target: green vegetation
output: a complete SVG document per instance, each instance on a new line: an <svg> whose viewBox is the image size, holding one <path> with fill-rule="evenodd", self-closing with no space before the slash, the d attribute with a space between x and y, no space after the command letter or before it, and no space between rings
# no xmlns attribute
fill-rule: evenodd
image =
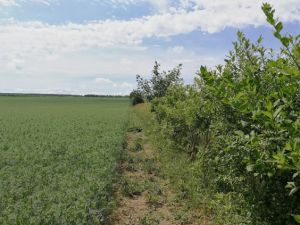
<svg viewBox="0 0 300 225"><path fill-rule="evenodd" d="M130 94L130 98L132 103L132 105L136 105L139 104L144 103L144 100L141 92L137 90L133 90Z"/></svg>
<svg viewBox="0 0 300 225"><path fill-rule="evenodd" d="M136 78L138 85L138 89L136 92L140 93L141 96L145 99L149 101L154 100L152 99L157 98L162 97L166 95L169 88L170 87L181 84L183 80L180 77L182 65L181 64L179 65L175 68L167 72L163 71L161 73L160 68L160 64L156 61L155 64L153 68L152 75L150 80L147 80L143 78L139 75L138 74Z"/></svg>
<svg viewBox="0 0 300 225"><path fill-rule="evenodd" d="M194 207L208 208L214 216L215 223L224 225L241 224L271 224L275 225L296 224L300 222L300 194L299 190L300 182L300 129L300 36L282 35L283 24L274 18L274 11L268 4L264 4L262 8L270 25L274 27L274 36L283 44L280 53L275 54L273 50L265 48L262 44L264 38L260 37L254 44L240 32L232 50L225 60L225 65L212 70L202 66L195 80L193 85L185 85L179 82L173 82L168 86L157 86L149 85L157 77L161 77L163 81L168 81L168 75L172 72L153 73L152 80L146 81L138 77L138 85L147 100L151 100L151 111L155 114L156 123L153 134L156 139L155 143L161 150L161 160L165 171L173 181L175 187L184 199L189 200ZM154 72L160 66L156 63L154 67ZM180 74L180 67L173 70Z"/></svg>
<svg viewBox="0 0 300 225"><path fill-rule="evenodd" d="M268 22L274 29L274 35L283 46L278 53L264 47L262 36L254 44L240 31L224 63L211 70L202 65L192 85L185 85L180 77L181 65L169 71L160 71L160 65L156 61L149 81L137 75L138 89L133 91L130 96L133 106L148 101L148 103L133 108L128 125L129 97L101 98L95 95L79 96L0 96L0 224L11 225L97 225L108 224L108 216L115 207L113 192L118 189L128 200L137 200L143 208L143 213L129 204L129 216L136 219L143 214L140 224L158 224L164 216L181 224L190 224L251 225L291 225L300 224L300 36L283 35L283 23L274 18L274 11L268 3L262 6ZM123 187L114 189L118 178L117 169L125 175L117 182ZM157 213L163 205L165 211L159 217ZM151 141L159 151L154 153ZM127 130L126 141L124 136ZM170 190L169 179L172 185Z"/></svg>
<svg viewBox="0 0 300 225"><path fill-rule="evenodd" d="M106 219L114 205L112 197L113 185L117 177L115 173L117 162L121 154L123 139L125 133L128 114L129 99L125 98L41 97L0 97L0 215L0 224L11 225L69 225L106 224Z"/></svg>

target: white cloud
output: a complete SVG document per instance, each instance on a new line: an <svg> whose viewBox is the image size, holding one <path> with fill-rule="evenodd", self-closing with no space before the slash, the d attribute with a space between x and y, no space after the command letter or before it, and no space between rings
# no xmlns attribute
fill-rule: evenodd
<svg viewBox="0 0 300 225"><path fill-rule="evenodd" d="M285 21L295 20L299 22L299 14L300 0L221 0L181 0L177 1L167 0L106 0L117 7L120 4L130 5L131 4L137 4L143 2L147 2L153 6L159 13L186 11L196 11L200 10L202 16L209 16L200 19L210 22L211 18L213 23L218 27L222 28L222 21L224 26L225 27L232 24L226 24L229 22L233 22L231 17L238 21L243 17L249 17L247 21L243 19L246 23L247 22L255 20L261 23L264 19L259 11L261 6L264 2L268 2L273 5L276 9L281 18ZM207 29L206 31L212 30L214 33L213 29ZM256 18L257 15L260 18Z"/></svg>
<svg viewBox="0 0 300 225"><path fill-rule="evenodd" d="M7 63L7 65L8 69L15 72L20 71L23 69L24 60L20 59L15 58L17 59L13 59Z"/></svg>
<svg viewBox="0 0 300 225"><path fill-rule="evenodd" d="M52 1L53 3L53 0L52 0L30 0L31 2L38 3L46 5L50 5Z"/></svg>
<svg viewBox="0 0 300 225"><path fill-rule="evenodd" d="M190 11L184 9L185 3L175 12L171 12L139 18L127 21L109 20L79 24L70 23L61 25L51 25L39 22L2 21L0 24L0 51L4 54L13 54L24 55L36 53L43 55L54 54L62 52L66 52L79 51L83 49L91 49L97 47L126 46L136 46L142 43L145 38L158 37L163 37L165 38L198 30L210 33L218 32L227 27L234 27L241 28L249 25L258 26L265 24L265 19L263 14L260 9L261 1L245 0L226 0L222 1L210 0L190 0L183 2L193 2L194 10ZM300 0L284 0L286 1L273 0L272 2L278 10L278 13L283 21L300 21ZM34 0L36 1L49 2L44 0Z"/></svg>
<svg viewBox="0 0 300 225"><path fill-rule="evenodd" d="M96 78L95 81L96 83L101 85L114 84L110 79L104 78Z"/></svg>
<svg viewBox="0 0 300 225"><path fill-rule="evenodd" d="M128 5L143 3L146 2L153 6L157 11L163 13L161 12L166 12L171 3L171 0L107 0L105 1L117 7L121 4L129 6ZM94 2L103 2L103 0L94 0Z"/></svg>
<svg viewBox="0 0 300 225"><path fill-rule="evenodd" d="M168 52L172 54L179 54L183 53L185 49L184 48L183 46L175 46L173 47L168 49Z"/></svg>
<svg viewBox="0 0 300 225"><path fill-rule="evenodd" d="M15 6L17 5L17 2L14 0L0 0L0 7Z"/></svg>
<svg viewBox="0 0 300 225"><path fill-rule="evenodd" d="M126 66L132 65L134 62L131 60L127 58L124 58L120 59L120 64Z"/></svg>
<svg viewBox="0 0 300 225"><path fill-rule="evenodd" d="M131 88L132 90L133 86L131 83L125 82L114 82L110 79L106 78L99 77L95 78L95 83L99 84L100 85L110 86L114 88Z"/></svg>
<svg viewBox="0 0 300 225"><path fill-rule="evenodd" d="M31 2L32 3L36 3L40 4L49 5L52 3L56 3L60 0L0 0L0 7L18 6L20 6L27 3Z"/></svg>
<svg viewBox="0 0 300 225"><path fill-rule="evenodd" d="M243 0L181 0L179 4L174 5L172 1L160 1L140 0L150 2L157 7L159 14L124 21L118 20L109 20L89 22L82 24L69 23L58 25L52 25L36 21L22 22L11 19L0 21L0 80L0 91L9 85L14 86L14 82L5 80L8 74L20 74L47 77L54 75L65 77L85 75L90 76L100 72L109 76L116 74L126 74L126 76L133 76L138 73L143 74L149 73L154 59L158 59L169 69L179 63L184 63L186 73L192 76L200 64L214 65L219 62L221 57L213 55L190 54L183 46L175 46L166 52L159 54L154 50L144 46L143 41L148 38L156 37L165 39L176 35L188 33L197 30L209 33L221 32L225 27L234 27L241 28L251 25L256 26L265 25L265 18L260 8L263 1ZM300 22L300 0L273 0L269 2L274 5L283 22ZM133 85L129 82L121 81L117 83L107 78L99 77L85 85L95 86L94 91L99 87L107 86L113 90L119 89L124 92L129 90ZM67 82L60 87L59 81L53 83L49 81L46 85L58 86L62 89L84 92L87 87L69 87ZM16 5L27 0L13 1L15 0L0 0L0 6ZM121 1L125 4L137 4L138 0L113 0L114 5ZM56 0L28 0L48 4ZM40 90L36 87L43 86L42 81L37 81L34 90ZM19 81L19 89L23 89L21 83L25 84L24 79Z"/></svg>
<svg viewBox="0 0 300 225"><path fill-rule="evenodd" d="M273 5L276 10L276 14L281 16L279 18L285 22L300 21L300 0L255 0L257 1L249 0L221 0L223 1L215 0L181 0L180 8L183 10L188 10L192 8L194 12L198 12L202 20L206 20L208 22L202 24L201 29L210 33L217 32L227 27L243 27L249 25L259 26L265 23L265 18L261 10L261 7L264 2L268 2Z"/></svg>
<svg viewBox="0 0 300 225"><path fill-rule="evenodd" d="M0 91L8 93L14 92L23 93L37 93L60 94L77 94L81 95L88 94L97 94L104 95L109 94L114 95L118 94L123 95L129 94L132 89L134 88L134 84L127 82L114 82L111 80L107 83L103 83L95 82L95 79L85 79L78 78L75 83L73 78L68 78L57 76L49 76L41 78L39 77L29 75L19 74L18 79L16 79L10 76L0 76Z"/></svg>
<svg viewBox="0 0 300 225"><path fill-rule="evenodd" d="M206 0L198 1L194 0L196 9L192 11L180 10L175 13L167 13L144 17L127 21L115 21L109 20L79 24L70 23L61 25L51 25L39 22L32 22L4 21L0 22L0 51L5 56L11 56L20 55L25 58L28 54L36 54L45 56L59 53L79 51L86 49L91 49L99 47L126 46L136 46L142 43L145 38L156 37L162 37L166 38L171 36L188 33L198 29L210 33L218 32L222 30L226 27L236 27L240 28L250 25L257 26L265 24L265 19L260 9L260 1L245 0L241 1L235 0L226 0L222 1ZM300 0L288 0L281 2L273 0L273 4L278 6L278 10L284 21L300 21Z"/></svg>
<svg viewBox="0 0 300 225"><path fill-rule="evenodd" d="M155 7L153 8L157 8L155 9L162 13L167 12L170 5L170 0L149 0L147 1Z"/></svg>
<svg viewBox="0 0 300 225"><path fill-rule="evenodd" d="M116 83L112 86L115 88L129 88L131 91L133 87L133 85L127 82L123 82L121 83Z"/></svg>

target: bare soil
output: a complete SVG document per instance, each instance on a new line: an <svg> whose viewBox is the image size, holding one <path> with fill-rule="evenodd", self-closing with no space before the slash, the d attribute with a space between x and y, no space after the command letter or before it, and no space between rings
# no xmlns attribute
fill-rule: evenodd
<svg viewBox="0 0 300 225"><path fill-rule="evenodd" d="M118 208L112 216L111 219L111 224L120 225L150 225L154 224L167 225L177 225L177 223L172 212L176 206L169 200L174 197L169 188L166 180L155 173L158 171L157 164L152 146L145 137L142 132L127 132L127 150L126 155L129 160L136 161L134 170L127 170L126 162L123 161L121 166L124 180L130 180L134 182L141 183L143 187L141 193L131 196L127 196L122 189L125 187L120 186L116 194L119 201ZM131 151L134 147L136 139L142 139L142 150L137 152ZM145 168L144 162L151 162L150 168Z"/></svg>
<svg viewBox="0 0 300 225"><path fill-rule="evenodd" d="M159 163L155 156L155 152L151 143L142 131L131 131L127 133L127 148L124 159L121 163L122 180L116 193L116 197L118 201L118 207L111 217L110 222L111 225L179 225L192 224L202 225L211 224L205 219L200 223L196 212L190 212L184 208L183 204L176 200L176 195L170 187L171 185L167 178L160 174L159 167ZM141 144L141 150L135 151L137 145Z"/></svg>

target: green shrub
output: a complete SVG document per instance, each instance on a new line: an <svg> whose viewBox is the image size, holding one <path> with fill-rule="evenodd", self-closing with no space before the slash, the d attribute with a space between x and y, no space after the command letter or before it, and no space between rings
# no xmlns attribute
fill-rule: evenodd
<svg viewBox="0 0 300 225"><path fill-rule="evenodd" d="M198 172L190 171L199 179L198 192L208 193L210 197L209 203L213 208L217 204L224 204L224 207L216 207L216 223L221 224L294 224L299 221L300 207L300 192L298 191L300 183L300 52L300 36L281 35L283 24L274 18L274 11L269 4L264 4L262 8L267 17L267 21L275 28L274 36L280 40L282 47L280 54L274 56L273 50L264 48L262 44L263 40L260 36L255 44L238 31L238 40L234 43L234 47L225 60L225 65L212 70L202 66L195 80L194 84L189 86L178 83L169 87L166 93L158 98L152 98L152 108L160 128L167 142L171 141L174 149L180 150L188 154L197 167L193 168Z"/></svg>
<svg viewBox="0 0 300 225"><path fill-rule="evenodd" d="M182 66L181 64L179 65L175 68L169 71L160 71L160 64L156 61L152 71L152 75L150 80L145 79L138 75L136 77L137 82L138 86L138 90L142 95L143 97L149 101L153 100L155 98L159 98L165 96L169 88L175 85L182 83L182 79L180 77Z"/></svg>
<svg viewBox="0 0 300 225"><path fill-rule="evenodd" d="M133 90L130 94L130 98L132 102L132 105L136 105L139 104L144 103L144 100L142 94L139 90Z"/></svg>

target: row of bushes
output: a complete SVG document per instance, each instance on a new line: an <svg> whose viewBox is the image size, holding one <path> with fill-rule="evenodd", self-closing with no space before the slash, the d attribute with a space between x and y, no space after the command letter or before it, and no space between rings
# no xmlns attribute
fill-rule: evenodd
<svg viewBox="0 0 300 225"><path fill-rule="evenodd" d="M190 156L191 163L197 163L197 176L190 179L198 179L198 190L206 190L210 197L211 201L222 198L231 201L227 204L236 204L226 214L222 224L276 224L280 225L300 223L300 191L298 191L300 183L300 36L282 35L283 24L274 18L274 11L269 4L264 4L262 8L267 17L267 21L275 28L274 35L282 44L281 53L276 53L262 45L262 36L254 44L238 31L238 39L234 44L234 48L226 59L224 65L212 70L202 66L192 85L184 85L180 77L180 66L168 72L159 73L159 64L155 64L152 79L148 81L138 77L138 93L151 102L152 108L162 133L166 139L171 141L175 149L179 149Z"/></svg>

